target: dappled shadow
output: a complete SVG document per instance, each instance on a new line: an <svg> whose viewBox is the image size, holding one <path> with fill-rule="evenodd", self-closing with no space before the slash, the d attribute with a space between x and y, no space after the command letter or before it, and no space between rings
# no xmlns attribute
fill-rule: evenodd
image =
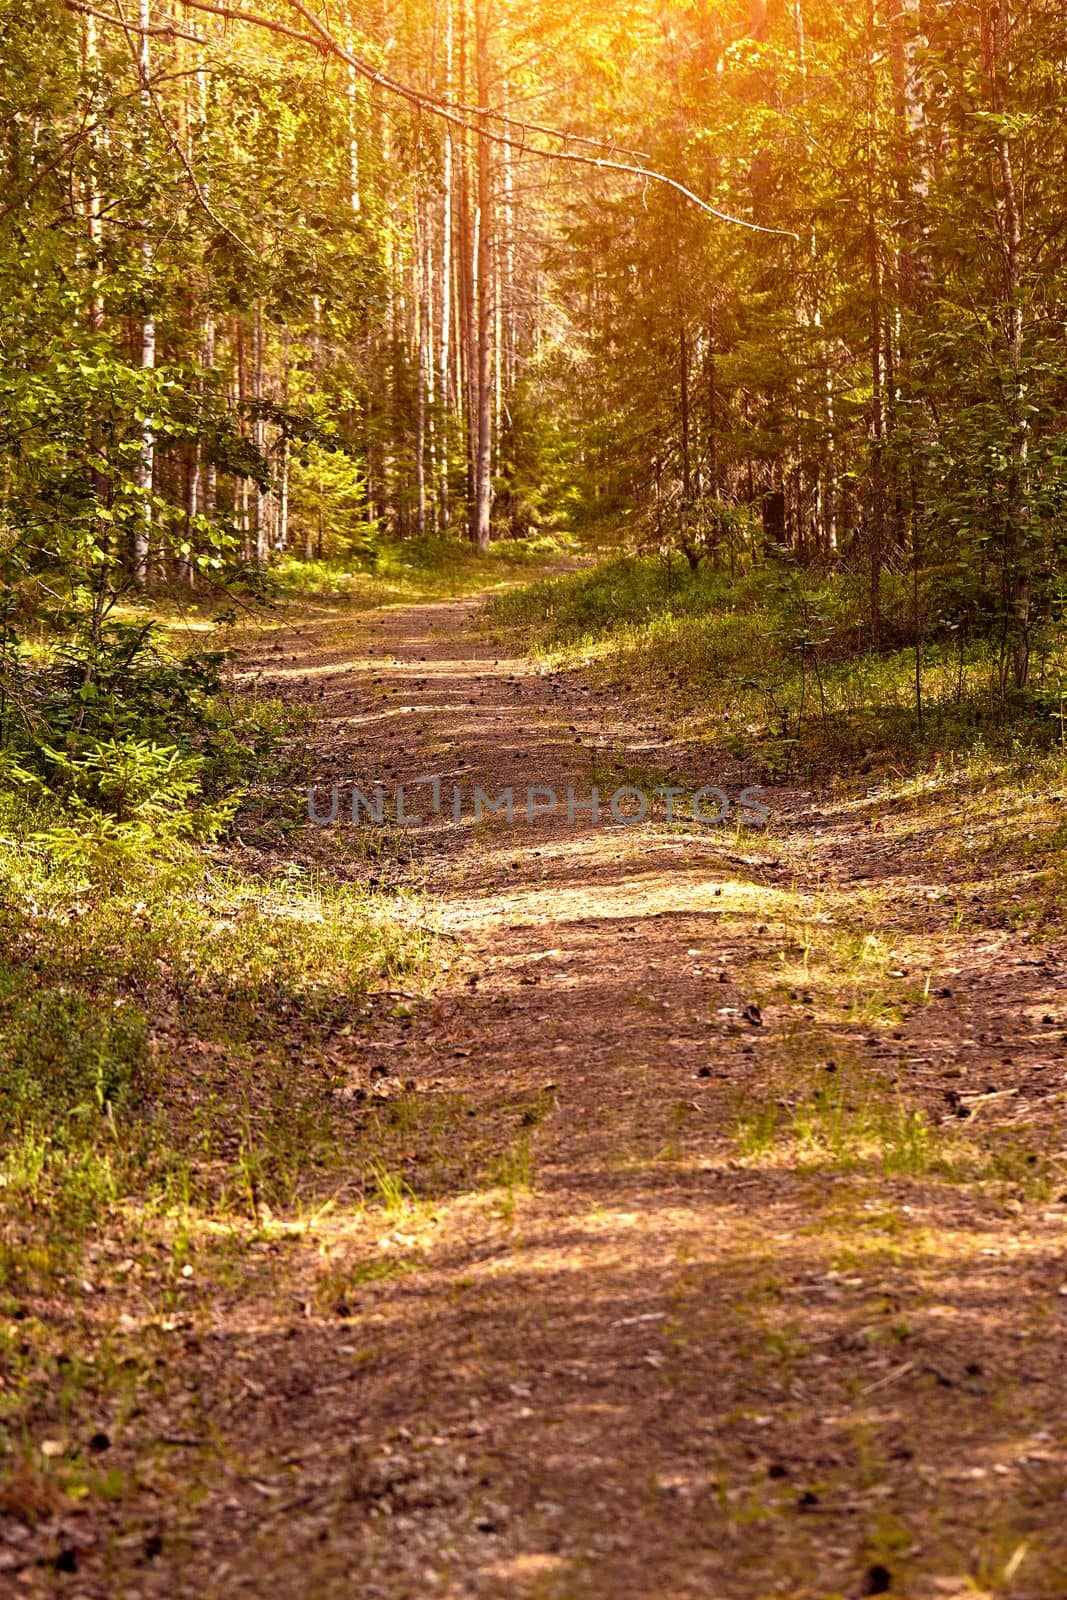
<svg viewBox="0 0 1067 1600"><path fill-rule="evenodd" d="M436 1570L443 1546L480 1594L527 1593L521 1575L585 1576L592 1594L687 1597L696 1574L717 1593L748 1600L755 1585L817 1580L810 1593L857 1591L879 1526L929 1528L923 1570L963 1580L983 1532L1033 1542L1028 1593L1054 1595L1056 1553L1039 1542L1067 1464L1047 1421L1062 1403L1062 1377L1038 1330L1052 1313L1062 1265L1053 1229L1018 1239L994 1210L959 1227L939 1214L935 1238L924 1229L923 1190L898 1186L869 1218L807 1208L795 1183L770 1170L686 1188L668 1171L652 1202L598 1165L576 1193L565 1178L505 1215L490 1196L430 1215L415 1210L322 1224L311 1240L267 1243L285 1263L292 1292L287 1310L252 1251L241 1291L212 1283L211 1249L205 1243L177 1330L165 1335L149 1319L141 1337L167 1354L156 1407L124 1427L113 1457L150 1477L194 1462L202 1493L194 1507L135 1492L111 1515L116 1538L86 1559L87 1574L152 1595L222 1593L255 1593L267 1567L283 1592L395 1591L414 1549ZM894 1222L910 1199L918 1204L914 1231ZM1012 1344L1020 1328L1033 1331L1021 1362Z"/></svg>
<svg viewBox="0 0 1067 1600"><path fill-rule="evenodd" d="M901 833L863 803L836 806L780 792L766 834L704 830L438 819L403 836L414 918L438 929L448 970L429 999L389 983L346 1015L326 1008L286 1054L228 1063L236 1156L249 1174L248 1226L185 1212L186 1275L160 1221L159 1271L134 1284L119 1261L80 1311L80 1337L135 1373L136 1402L104 1384L94 1423L113 1435L108 1457L126 1486L121 1501L92 1500L78 1557L78 1593L202 1596L262 1593L265 1573L282 1596L516 1595L660 1600L865 1593L880 1567L898 1592L955 1594L1016 1562L1025 1594L1059 1600L1063 1585L1057 1533L1067 1469L1062 1437L1062 1208L1048 1182L1062 1138L1063 1024L1056 951L966 938L931 857L917 877ZM407 781L427 773L489 790L678 781L737 789L740 770L676 739L664 716L634 722L626 708L456 630L471 608L447 602L341 625L335 617L262 639L248 662L263 687L319 706L313 773L319 785ZM31 1544L46 1557L69 1532L44 1518ZM284 1136L279 1187L265 1190L272 1140ZM884 893L874 914L856 886Z"/></svg>

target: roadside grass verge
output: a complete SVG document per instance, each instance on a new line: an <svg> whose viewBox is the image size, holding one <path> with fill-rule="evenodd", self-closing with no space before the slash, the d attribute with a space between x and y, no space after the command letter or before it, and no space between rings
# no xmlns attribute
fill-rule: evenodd
<svg viewBox="0 0 1067 1600"><path fill-rule="evenodd" d="M873 652L862 647L863 593L855 574L822 575L769 568L731 580L712 569L692 574L655 557L618 556L597 565L493 596L485 609L485 625L494 637L518 635L549 669L581 671L588 681L620 694L660 725L660 749L643 764L659 783L686 752L702 751L720 773L736 767L736 782L763 784L770 813L766 843L789 854L789 831L776 830L774 789L803 790L820 805L831 796L836 824L850 832L869 830L871 852L907 858L914 880L940 884L938 896L956 896L960 917L987 925L1028 928L1041 937L1067 921L1067 695L1067 642L1050 632L1035 655L1034 684L1024 700L1000 708L994 690L996 669L994 641L976 637L928 642L922 653L922 727L915 713L915 654L910 647ZM906 631L908 595L894 579L886 596L887 633Z"/></svg>
<svg viewBox="0 0 1067 1600"><path fill-rule="evenodd" d="M420 985L432 968L434 942L415 909L398 894L378 892L370 863L317 838L314 852L270 849L299 818L291 815L306 761L308 712L244 692L224 671L228 655L143 618L111 618L96 635L61 635L12 661L0 760L0 898L5 926L0 975L0 1287L40 1284L69 1261L119 1201L256 1204L291 1204L341 1154L333 1094L342 1072L327 1056L358 1032L373 988ZM397 843L376 839L379 854Z"/></svg>
<svg viewBox="0 0 1067 1600"><path fill-rule="evenodd" d="M410 603L458 597L528 577L537 568L575 556L579 548L571 535L560 533L521 539L495 541L484 554L464 538L432 537L403 541L384 541L353 549L347 554L309 561L288 554L268 574L265 591L267 599L341 603L354 607Z"/></svg>
<svg viewBox="0 0 1067 1600"><path fill-rule="evenodd" d="M364 1134L348 1090L362 1035L397 987L417 999L435 970L436 942L415 903L341 879L327 858L310 868L247 849L224 828L215 843L172 838L163 853L128 837L104 869L61 807L17 789L0 794L0 896L5 928L0 970L0 1494L9 1511L29 1523L82 1498L106 1499L125 1490L94 1446L102 1416L119 1431L177 1328L207 1294L225 1292L234 1272L255 1276L255 1242L272 1220L304 1219L371 1161L373 1129ZM65 817L68 837L58 850L55 823ZM64 1450L53 1462L41 1442Z"/></svg>
<svg viewBox="0 0 1067 1600"><path fill-rule="evenodd" d="M6 1066L0 1089L0 1206L5 1216L0 1286L27 1278L20 1240L37 1266L74 1248L84 1228L103 1225L109 1203L132 1196L163 1201L174 1195L207 1203L254 1188L283 1205L310 1183L323 1159L338 1071L327 1057L358 1034L369 990L382 985L421 985L432 968L433 939L403 900L291 867L256 874L228 858L227 847L199 850L101 884L73 860L58 860L32 827L33 813L13 817L10 805L0 824L0 892L6 907L7 937L0 965L0 1051ZM265 1155L287 1124L286 1160Z"/></svg>
<svg viewBox="0 0 1067 1600"><path fill-rule="evenodd" d="M678 738L703 738L772 775L816 782L835 775L844 782L890 767L913 769L939 757L968 754L976 744L997 755L1067 749L1067 655L1060 635L1041 640L1032 689L1024 703L1005 711L997 705L993 641L946 630L923 644L921 666L922 722L916 714L915 651L906 641L911 630L907 586L900 578L887 579L884 651L864 648L864 590L858 574L821 575L772 566L734 579L709 569L693 573L661 558L625 555L493 597L486 610L487 625L501 637L518 629L528 648L553 666L589 668L604 684L651 698Z"/></svg>

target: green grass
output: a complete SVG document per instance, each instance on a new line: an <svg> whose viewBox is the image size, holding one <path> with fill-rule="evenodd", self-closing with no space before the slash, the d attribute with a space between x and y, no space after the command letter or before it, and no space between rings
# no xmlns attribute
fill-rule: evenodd
<svg viewBox="0 0 1067 1600"><path fill-rule="evenodd" d="M884 1071L851 1055L837 1043L834 1060L826 1061L829 1041L810 1040L806 1051L795 1040L788 1054L775 1063L758 1096L742 1095L735 1110L733 1137L739 1156L756 1164L769 1161L789 1164L795 1171L853 1173L868 1171L886 1177L938 1181L959 1185L987 1184L1034 1201L1046 1200L1062 1180L1062 1163L1034 1146L1022 1129L1008 1135L995 1127L973 1129L963 1124L937 1125L921 1107L910 1104Z"/></svg>
<svg viewBox="0 0 1067 1600"><path fill-rule="evenodd" d="M392 1169L379 1157L373 1157L369 1164L369 1175L374 1195L384 1211L393 1214L404 1211L413 1194L402 1174Z"/></svg>
<svg viewBox="0 0 1067 1600"><path fill-rule="evenodd" d="M434 939L406 898L354 883L396 875L402 847L387 831L357 845L308 834L300 803L309 728L309 715L234 683L217 646L226 611L211 603L158 618L129 606L112 617L99 640L77 630L35 639L16 659L0 757L0 897L5 923L0 982L0 1286L41 1281L60 1269L113 1206L132 1197L166 1206L229 1205L254 1217L262 1204L297 1206L325 1182L351 1134L338 1098L375 986L419 986L433 965ZM391 583L427 594L545 557L531 546L489 559L442 543L380 550L368 593L382 599ZM297 573L313 587L325 569Z"/></svg>
<svg viewBox="0 0 1067 1600"><path fill-rule="evenodd" d="M55 1492L106 1498L122 1488L71 1446L60 1460L42 1462L33 1443L46 1427L51 1438L91 1434L85 1417L124 1407L151 1373L154 1354L139 1334L134 1349L103 1303L95 1323L57 1322L51 1308L116 1252L150 1263L168 1237L172 1252L150 1297L153 1316L181 1315L202 1271L218 1285L232 1277L231 1247L275 1218L307 1219L360 1170L387 1211L407 1204L406 1182L377 1152L374 1119L365 1129L342 1093L377 986L421 986L433 968L435 943L408 902L331 879L328 860L318 869L249 870L238 852L187 847L175 860L143 863L128 879L96 880L34 839L36 818L22 794L0 798L0 892L8 934L0 958L0 1363L0 1481L32 1519ZM67 1354L72 1336L88 1358L74 1369Z"/></svg>
<svg viewBox="0 0 1067 1600"><path fill-rule="evenodd" d="M487 1181L492 1185L511 1191L530 1188L532 1167L529 1139L523 1134L512 1145L501 1152L490 1165L487 1172Z"/></svg>
<svg viewBox="0 0 1067 1600"><path fill-rule="evenodd" d="M102 1225L110 1203L133 1196L159 1203L241 1205L247 1197L289 1207L324 1184L346 1150L335 1094L344 1074L333 1058L355 1047L368 989L380 981L417 981L429 970L432 940L398 920L396 909L342 887L300 896L211 871L186 880L187 902L159 882L137 901L120 892L88 906L72 928L58 894L0 966L0 1051L7 1065L0 1088L0 1208L9 1251L0 1256L0 1283L22 1277L20 1245L32 1234L44 1250L35 1266L47 1265L53 1240L56 1267L85 1230ZM219 913L235 918L225 936L216 932Z"/></svg>
<svg viewBox="0 0 1067 1600"><path fill-rule="evenodd" d="M1064 675L1066 641L1060 633L1043 638L1028 699L1006 712L997 699L994 642L977 636L963 643L930 627L922 655L922 728L915 711L915 666L907 586L901 578L886 577L884 650L867 649L864 586L857 574L798 572L771 564L732 580L711 568L693 573L658 557L622 555L596 566L550 578L494 596L487 609L487 624L501 640L519 632L528 647L551 664L588 667L611 687L654 694L661 713L685 734L711 740L738 759L753 760L767 773L860 779L880 767L972 749L977 740L1004 756L1020 746L1045 751L1063 743L1056 689Z"/></svg>
<svg viewBox="0 0 1067 1600"><path fill-rule="evenodd" d="M275 598L343 602L358 606L382 605L458 597L528 577L531 570L573 555L577 545L569 534L558 534L495 542L485 554L478 551L467 539L437 537L406 541L383 541L370 549L309 561L287 555L269 574L268 594Z"/></svg>

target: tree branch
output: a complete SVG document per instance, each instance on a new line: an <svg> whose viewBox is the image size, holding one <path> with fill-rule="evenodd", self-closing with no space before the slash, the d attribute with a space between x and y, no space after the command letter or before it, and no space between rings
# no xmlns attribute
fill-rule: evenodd
<svg viewBox="0 0 1067 1600"><path fill-rule="evenodd" d="M521 122L488 108L463 107L464 111L480 119L474 126L452 109L451 104L395 80L366 63L342 45L300 0L287 0L315 32L324 48L342 60L360 75L423 110L500 144L549 160L569 162L601 170L615 171L666 185L698 208L720 220L760 233L798 239L792 231L767 227L735 216L710 205L678 181L652 168L572 151L547 150L486 129L483 119L491 117L527 132L537 131L536 125ZM569 136L561 130L542 130L565 142ZM197 5L206 4L208 0L188 0Z"/></svg>
<svg viewBox="0 0 1067 1600"><path fill-rule="evenodd" d="M63 0L66 9L79 14L89 16L112 26L118 27L129 33L152 37L179 38L202 46L207 42L203 37L183 30L172 24L166 23L143 28L133 22L97 9L81 0ZM308 38L309 43L317 42Z"/></svg>
<svg viewBox="0 0 1067 1600"><path fill-rule="evenodd" d="M0 209L0 221L4 220L29 199L39 186L62 162L66 156L74 153L82 142L96 127L97 123L85 123L63 141L54 157L38 170L19 194Z"/></svg>
<svg viewBox="0 0 1067 1600"><path fill-rule="evenodd" d="M140 57L134 45L134 35L143 32L139 27L135 28L126 21L121 0L116 0L122 25L134 60L135 68L144 90L147 94L157 119L189 180L199 204L210 220L242 249L256 260L256 252L226 223L215 213L201 187L189 160L164 115L150 78L142 66Z"/></svg>
<svg viewBox="0 0 1067 1600"><path fill-rule="evenodd" d="M537 133L563 142L597 143L582 136L516 119L490 107L471 107L443 100L390 77L343 46L323 23L299 0L287 0L314 32L310 34L258 14L206 0L183 0L190 7L287 37L338 58L364 79L429 114L495 143L544 160L571 163L601 171L615 172L664 185L707 214L723 222L765 235L798 239L798 235L791 230L773 228L744 219L713 206L677 180L640 162L627 162L572 150L550 150L528 141L527 135ZM92 9L82 0L62 0L67 9L90 14L130 32L139 32L137 25ZM487 119L523 134L521 138L486 127ZM174 28L166 28L173 35L205 42ZM604 148L615 148L605 141Z"/></svg>
<svg viewBox="0 0 1067 1600"><path fill-rule="evenodd" d="M365 76L399 93L404 93L404 87L381 74L367 62L357 59L334 39L312 13L301 5L296 8L317 31L317 36L312 36L263 16L216 3L212 0L181 0L188 7L234 20L241 20L314 46L325 53L345 52L341 58ZM644 153L619 146L616 142L563 131L535 122L516 119L494 107L479 107L448 99L440 99L412 89L409 93L417 98L415 102L428 109L432 106L453 111L467 117L486 117L525 132L537 132L556 139L615 151L642 161Z"/></svg>

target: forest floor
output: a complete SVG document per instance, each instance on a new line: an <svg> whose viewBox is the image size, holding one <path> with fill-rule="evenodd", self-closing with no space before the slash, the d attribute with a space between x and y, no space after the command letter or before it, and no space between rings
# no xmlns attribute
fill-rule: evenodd
<svg viewBox="0 0 1067 1600"><path fill-rule="evenodd" d="M1067 1185L1063 1129L1067 1015L1064 943L997 914L1004 874L992 882L959 817L960 792L844 798L768 789L766 828L524 817L527 786L609 794L618 784L740 787L732 764L679 739L640 690L617 696L501 649L468 599L289 625L262 636L245 664L267 689L315 703L317 791L434 775L463 786L463 812L409 828L307 830L286 845L298 870L332 859L404 890L411 914L437 930L434 978L384 995L314 1059L287 1063L304 1116L317 1093L340 1148L339 1179L296 1219L259 1204L255 1218L185 1220L181 1276L164 1312L144 1259L167 1245L150 1227L97 1245L77 1313L133 1396L96 1420L114 1490L58 1503L29 1481L0 1495L0 1592L98 1597L535 1597L665 1600L990 1595L1059 1600L1067 1593ZM515 789L518 815L470 820L473 785ZM74 1403L56 1433L82 1424Z"/></svg>

